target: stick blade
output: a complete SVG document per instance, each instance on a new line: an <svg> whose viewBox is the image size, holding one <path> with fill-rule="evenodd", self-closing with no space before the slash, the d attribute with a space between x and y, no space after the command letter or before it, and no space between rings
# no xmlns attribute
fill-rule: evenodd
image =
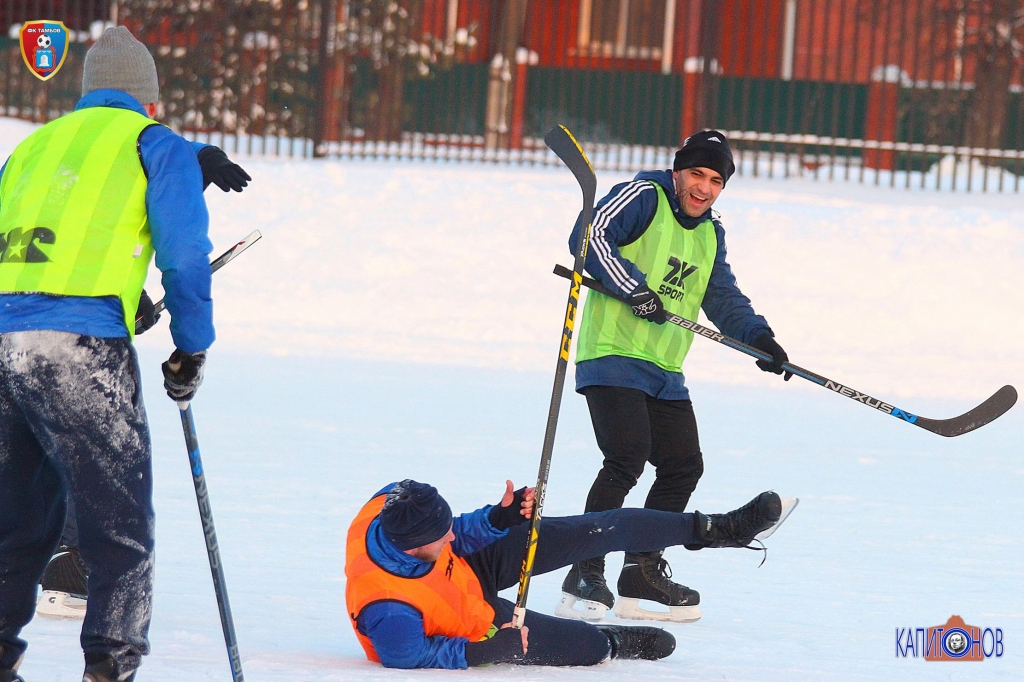
<svg viewBox="0 0 1024 682"><path fill-rule="evenodd" d="M592 165L583 149L569 130L565 126L557 125L549 131L544 137L545 142L566 165L577 179L583 191L584 197L590 198L589 205L593 207L593 198L596 194L596 175Z"/></svg>
<svg viewBox="0 0 1024 682"><path fill-rule="evenodd" d="M936 434L946 437L955 437L977 429L997 419L1013 407L1017 399L1017 393L1014 387L1007 384L978 406L959 416L944 420L936 420L918 417L914 424Z"/></svg>

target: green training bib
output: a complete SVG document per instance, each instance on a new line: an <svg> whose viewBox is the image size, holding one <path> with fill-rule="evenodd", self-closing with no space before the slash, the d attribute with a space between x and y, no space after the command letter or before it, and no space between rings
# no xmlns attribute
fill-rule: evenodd
<svg viewBox="0 0 1024 682"><path fill-rule="evenodd" d="M9 159L0 184L0 293L37 293L92 297L117 296L121 301L130 338L134 336L136 310L153 252L145 202L147 182L137 151L138 137L146 127L157 124L137 112L109 107L94 107L68 114L38 129L18 146Z"/></svg>
<svg viewBox="0 0 1024 682"><path fill-rule="evenodd" d="M648 286L659 295L667 312L696 321L705 294L717 252L717 239L713 222L705 220L692 230L684 228L675 218L664 189L652 182L658 192L658 207L651 224L641 237L634 242L620 247L620 253L636 265L646 275ZM576 362L612 355L637 358L651 362L668 371L679 372L693 339L693 332L669 323L658 325L634 316L631 307L623 301L589 290L583 314Z"/></svg>

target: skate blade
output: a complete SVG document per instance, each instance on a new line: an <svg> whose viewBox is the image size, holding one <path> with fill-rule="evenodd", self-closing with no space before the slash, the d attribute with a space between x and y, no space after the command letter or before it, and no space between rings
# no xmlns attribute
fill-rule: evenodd
<svg viewBox="0 0 1024 682"><path fill-rule="evenodd" d="M782 524L797 506L799 501L798 498L784 498L781 500L782 506L782 511L779 520L773 525L755 536L755 540L763 541L772 535Z"/></svg>
<svg viewBox="0 0 1024 682"><path fill-rule="evenodd" d="M555 610L555 615L562 618L588 621L590 622L602 620L608 610L606 605L596 601L582 599L570 594L563 592L561 600ZM583 608L580 610L574 607L578 602Z"/></svg>
<svg viewBox="0 0 1024 682"><path fill-rule="evenodd" d="M698 605L684 606L670 606L668 611L654 611L641 608L639 599L619 597L613 611L616 616L623 619L661 621L665 622L688 623L696 622L702 617L702 613Z"/></svg>
<svg viewBox="0 0 1024 682"><path fill-rule="evenodd" d="M87 601L65 592L43 590L37 600L36 613L43 618L58 619L81 620L86 616Z"/></svg>

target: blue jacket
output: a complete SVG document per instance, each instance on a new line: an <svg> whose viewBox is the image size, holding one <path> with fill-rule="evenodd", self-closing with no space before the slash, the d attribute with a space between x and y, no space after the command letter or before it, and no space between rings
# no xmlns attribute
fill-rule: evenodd
<svg viewBox="0 0 1024 682"><path fill-rule="evenodd" d="M607 287L625 297L646 284L646 275L633 263L621 255L618 247L638 240L651 224L658 206L658 189L649 183L654 182L665 190L670 205L682 229L693 229L704 220L711 219L717 236L717 253L702 307L709 320L724 334L746 343L766 332L774 335L764 318L755 314L749 299L741 292L726 258L725 232L721 223L710 211L697 218L688 217L682 210L674 189L671 170L639 172L633 181L616 185L596 206L585 267L588 273ZM576 392L593 385L617 386L642 390L653 397L668 400L690 399L683 374L665 370L648 361L620 356L606 356L577 363L576 369ZM579 219L568 241L571 252L576 253L582 227Z"/></svg>
<svg viewBox="0 0 1024 682"><path fill-rule="evenodd" d="M358 631L370 639L383 665L390 668L429 668L462 669L468 667L465 656L466 638L458 637L426 636L421 615L413 606L395 602L377 602L365 607L357 619ZM383 535L379 520L374 520L367 530L367 549L371 559L390 573L411 578L420 577L432 569L433 563L421 561L400 550ZM455 517L452 528L455 538L451 550L458 556L466 556L484 548L506 535L508 531L499 531L490 524L489 515L492 504L475 511ZM395 487L393 482L373 496L385 493Z"/></svg>
<svg viewBox="0 0 1024 682"><path fill-rule="evenodd" d="M196 156L201 145L192 145L165 126L155 125L144 130L139 139L139 154L148 179L146 202L157 266L161 271L166 307L171 316L170 328L175 347L191 354L209 348L215 337L212 319L211 276L209 257L212 247L208 234L209 219L203 193L202 174ZM107 338L128 337L121 304L116 297L70 297L41 294L0 294L0 333L33 330L54 330ZM129 109L145 115L145 110L132 96L118 90L100 89L83 96L75 110L101 106Z"/></svg>

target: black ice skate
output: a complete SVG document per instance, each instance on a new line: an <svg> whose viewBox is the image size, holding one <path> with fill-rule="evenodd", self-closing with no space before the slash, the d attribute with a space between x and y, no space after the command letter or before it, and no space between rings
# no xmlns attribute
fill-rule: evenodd
<svg viewBox="0 0 1024 682"><path fill-rule="evenodd" d="M77 549L62 546L50 560L41 579L41 593L37 600L36 612L43 617L57 619L84 619L87 605L87 586L88 570Z"/></svg>
<svg viewBox="0 0 1024 682"><path fill-rule="evenodd" d="M643 626L603 625L596 625L607 636L611 644L611 659L656 660L667 657L674 651L676 642L672 634L660 628Z"/></svg>
<svg viewBox="0 0 1024 682"><path fill-rule="evenodd" d="M0 669L0 682L24 682L23 678L19 676L16 670L10 670Z"/></svg>
<svg viewBox="0 0 1024 682"><path fill-rule="evenodd" d="M0 668L0 682L24 682L23 678L18 675L17 670L20 664L21 658L13 664L13 668ZM2 659L4 647L0 646L0 659Z"/></svg>
<svg viewBox="0 0 1024 682"><path fill-rule="evenodd" d="M103 655L86 654L86 667L83 676L83 682L133 682L136 674L134 670L130 673L119 673L117 665L112 657Z"/></svg>
<svg viewBox="0 0 1024 682"><path fill-rule="evenodd" d="M555 615L564 618L592 621L601 620L616 601L614 596L608 588L604 575L605 560L602 556L573 565L562 584L562 598L555 610ZM583 610L574 608L578 602Z"/></svg>
<svg viewBox="0 0 1024 682"><path fill-rule="evenodd" d="M761 541L769 537L797 506L798 498L781 499L773 490L761 494L742 507L725 514L704 515L698 511L694 512L695 531L698 538L698 543L685 545L687 549L718 548L722 547L741 548L747 547L754 541Z"/></svg>
<svg viewBox="0 0 1024 682"><path fill-rule="evenodd" d="M626 553L624 565L617 584L619 599L614 608L615 615L624 619L667 621L685 623L697 621L702 615L699 607L700 597L698 592L671 580L671 569L660 552ZM657 610L653 611L640 607L640 600L648 600L668 606L668 611Z"/></svg>

